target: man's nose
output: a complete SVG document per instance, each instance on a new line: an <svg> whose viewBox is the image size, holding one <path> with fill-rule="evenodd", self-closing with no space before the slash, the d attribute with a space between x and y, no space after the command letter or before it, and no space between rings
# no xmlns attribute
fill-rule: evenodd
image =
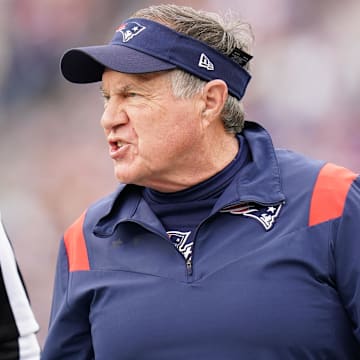
<svg viewBox="0 0 360 360"><path fill-rule="evenodd" d="M122 104L120 104L114 100L110 99L106 105L104 109L104 111L101 118L101 125L106 132L109 132L115 128L116 128L127 123L128 122L128 118L125 111L121 105Z"/></svg>

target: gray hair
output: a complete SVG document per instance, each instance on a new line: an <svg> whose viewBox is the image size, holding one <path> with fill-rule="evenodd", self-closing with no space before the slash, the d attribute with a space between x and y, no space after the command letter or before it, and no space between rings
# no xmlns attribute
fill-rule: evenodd
<svg viewBox="0 0 360 360"><path fill-rule="evenodd" d="M171 4L167 5L163 4L145 8L134 13L132 17L136 17L145 18L159 22L173 29L178 32L192 37L206 43L225 55L229 55L235 48L239 48L246 52L250 52L250 48L253 40L253 36L250 25L234 18L228 12L223 18L219 14L202 11L199 11L187 6L179 6ZM179 69L171 71L171 82L173 91L175 96L185 98L189 98L202 90L206 82L189 73ZM221 114L225 130L230 133L236 133L241 132L244 124L244 109L241 101L229 94ZM245 64L245 69L249 70L249 64Z"/></svg>

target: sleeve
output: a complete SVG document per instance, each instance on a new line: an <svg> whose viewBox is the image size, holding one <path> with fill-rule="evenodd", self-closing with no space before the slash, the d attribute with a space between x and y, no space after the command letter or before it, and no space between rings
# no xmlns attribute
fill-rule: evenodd
<svg viewBox="0 0 360 360"><path fill-rule="evenodd" d="M35 334L39 330L39 326L35 319L33 312L31 308L24 284L22 280L21 274L16 262L15 256L9 240L1 221L0 217L0 307L0 358L19 360L25 359L30 360L35 360L40 358L40 348Z"/></svg>
<svg viewBox="0 0 360 360"><path fill-rule="evenodd" d="M343 213L338 222L335 222L335 241L333 245L333 249L335 262L335 275L337 287L343 304L351 320L353 326L353 330L356 338L360 345L360 179L358 176L352 184L347 195Z"/></svg>
<svg viewBox="0 0 360 360"><path fill-rule="evenodd" d="M89 322L89 298L78 293L78 286L81 282L84 271L71 271L72 256L69 252L69 246L76 249L76 244L73 246L69 244L68 231L61 242L58 257L54 284L53 297L48 334L45 343L42 355L42 360L89 360L94 358L91 337L91 330ZM75 228L76 231L82 231L82 229Z"/></svg>

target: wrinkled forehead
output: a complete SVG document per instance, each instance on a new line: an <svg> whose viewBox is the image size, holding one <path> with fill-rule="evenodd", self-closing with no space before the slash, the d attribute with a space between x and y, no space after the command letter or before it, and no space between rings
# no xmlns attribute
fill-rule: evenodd
<svg viewBox="0 0 360 360"><path fill-rule="evenodd" d="M153 88L155 92L156 88L165 88L164 90L168 91L172 84L170 75L173 70L169 70L157 72L149 73L129 74L116 71L109 68L105 68L103 72L100 87L100 89L105 89L112 86L120 87L135 88Z"/></svg>

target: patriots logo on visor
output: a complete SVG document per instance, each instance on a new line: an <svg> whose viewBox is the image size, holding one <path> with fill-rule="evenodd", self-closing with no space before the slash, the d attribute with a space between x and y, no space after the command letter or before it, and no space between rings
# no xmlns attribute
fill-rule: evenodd
<svg viewBox="0 0 360 360"><path fill-rule="evenodd" d="M127 42L137 35L147 27L141 25L136 22L128 22L119 26L116 30L116 32L122 32L123 42Z"/></svg>
<svg viewBox="0 0 360 360"><path fill-rule="evenodd" d="M282 203L268 206L266 206L254 203L249 203L247 204L240 204L229 206L224 208L219 212L226 213L230 213L236 215L241 215L252 218L260 222L263 227L264 227L266 231L270 230L274 226L275 221L279 214L282 207Z"/></svg>

